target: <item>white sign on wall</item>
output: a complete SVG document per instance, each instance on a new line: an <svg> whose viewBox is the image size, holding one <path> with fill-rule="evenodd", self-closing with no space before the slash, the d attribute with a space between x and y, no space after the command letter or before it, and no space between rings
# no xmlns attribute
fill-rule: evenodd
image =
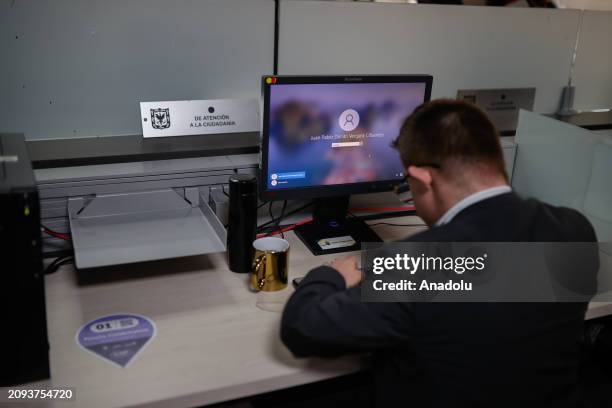
<svg viewBox="0 0 612 408"><path fill-rule="evenodd" d="M154 102L140 102L143 137L160 137L211 134L259 131L259 102L255 99L220 99L218 100L166 101Z"/></svg>

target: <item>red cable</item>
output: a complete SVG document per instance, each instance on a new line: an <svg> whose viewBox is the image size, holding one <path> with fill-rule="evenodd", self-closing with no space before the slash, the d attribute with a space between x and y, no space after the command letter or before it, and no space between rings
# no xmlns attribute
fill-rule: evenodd
<svg viewBox="0 0 612 408"><path fill-rule="evenodd" d="M402 207L359 207L350 209L351 212L396 212L411 211L415 210L415 206L406 206ZM312 216L310 218L303 220L279 230L276 230L269 233L262 233L257 235L257 238L278 235L278 234L290 231L301 225L305 224L312 221Z"/></svg>
<svg viewBox="0 0 612 408"><path fill-rule="evenodd" d="M308 223L312 221L312 217L303 220L296 223L283 228L280 230L275 230L271 232L266 234L266 233L259 234L258 233L257 238L270 236L279 235L278 234L290 231L301 225Z"/></svg>
<svg viewBox="0 0 612 408"><path fill-rule="evenodd" d="M42 226L42 230L47 234L56 238L61 239L67 241L71 241L71 238L69 234L67 234L59 233L49 229L49 228Z"/></svg>

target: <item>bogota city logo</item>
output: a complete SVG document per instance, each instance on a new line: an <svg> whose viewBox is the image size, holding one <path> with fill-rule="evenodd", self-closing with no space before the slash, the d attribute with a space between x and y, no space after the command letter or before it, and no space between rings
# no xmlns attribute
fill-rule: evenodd
<svg viewBox="0 0 612 408"><path fill-rule="evenodd" d="M154 129L166 129L170 127L170 117L169 108L161 109L150 109L151 117L151 124Z"/></svg>

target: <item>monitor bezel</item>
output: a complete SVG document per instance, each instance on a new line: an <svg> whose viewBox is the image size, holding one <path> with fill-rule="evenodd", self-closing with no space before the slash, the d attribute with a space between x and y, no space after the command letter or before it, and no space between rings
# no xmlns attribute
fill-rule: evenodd
<svg viewBox="0 0 612 408"><path fill-rule="evenodd" d="M423 102L430 101L431 95L433 75L344 75L322 76L307 76L267 75L262 77L262 111L260 139L259 184L259 198L264 201L319 198L389 191L400 181L396 180L381 180L370 182L289 188L270 190L267 182L268 166L268 158L270 99L270 88L275 85L290 84L332 84L355 83L425 83L425 93ZM267 80L275 81L268 85Z"/></svg>

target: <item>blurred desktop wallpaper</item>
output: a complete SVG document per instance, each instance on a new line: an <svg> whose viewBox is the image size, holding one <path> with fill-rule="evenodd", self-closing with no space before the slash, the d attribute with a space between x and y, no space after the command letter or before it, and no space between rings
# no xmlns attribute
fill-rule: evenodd
<svg viewBox="0 0 612 408"><path fill-rule="evenodd" d="M361 84L284 84L271 86L268 171L268 188L272 189L304 187L402 179L404 170L397 151L390 146L398 134L404 120L424 99L425 85L421 83L365 83Z"/></svg>

